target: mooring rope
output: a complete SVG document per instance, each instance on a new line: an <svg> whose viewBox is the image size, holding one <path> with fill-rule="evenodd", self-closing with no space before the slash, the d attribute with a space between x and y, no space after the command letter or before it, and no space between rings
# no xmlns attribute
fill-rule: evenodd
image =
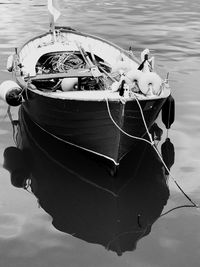
<svg viewBox="0 0 200 267"><path fill-rule="evenodd" d="M156 147L151 135L148 129L147 125L142 108L136 95L133 92L133 96L134 96L139 108L146 131L150 139L150 141L143 138L138 137L130 134L125 131L117 124L112 116L110 109L109 104L108 98L105 98L106 102L107 108L108 113L111 120L114 124L122 133L131 138L138 140L144 141L152 146L155 151L166 169L168 171L169 177L171 177L174 182L179 189L183 194L193 205L193 207L199 208L199 204L198 206L184 191L173 176L171 172L165 163L161 155Z"/></svg>
<svg viewBox="0 0 200 267"><path fill-rule="evenodd" d="M32 135L29 135L32 140L39 149L51 160L69 172L73 175L77 176L79 179L99 189L108 193L109 193L115 197L118 197L118 194L112 191L107 188L105 188L102 186L97 184L89 179L85 178L80 174L79 174L70 168L65 166L65 165L61 163L57 160L48 154L48 152L38 144L38 143L34 138ZM32 122L36 125L43 131L56 139L65 143L68 144L64 139L58 137L45 129L38 124L36 122L32 120Z"/></svg>
<svg viewBox="0 0 200 267"><path fill-rule="evenodd" d="M190 205L182 205L175 207L163 213L159 216L159 218L163 217L173 211L178 209L185 208L198 208L196 209L200 208L198 206Z"/></svg>
<svg viewBox="0 0 200 267"><path fill-rule="evenodd" d="M107 106L107 110L110 118L113 123L122 133L131 138L133 138L139 140L144 141L151 145L153 145L153 143L152 143L153 141L150 141L140 137L134 136L126 132L117 124L112 116L109 105L108 98L105 98ZM152 140L152 137L149 139ZM146 122L145 123L146 125Z"/></svg>

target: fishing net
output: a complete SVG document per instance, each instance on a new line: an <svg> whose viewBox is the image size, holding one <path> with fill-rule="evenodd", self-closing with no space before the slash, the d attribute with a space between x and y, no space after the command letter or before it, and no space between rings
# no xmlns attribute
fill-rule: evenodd
<svg viewBox="0 0 200 267"><path fill-rule="evenodd" d="M72 52L56 52L46 54L41 57L37 63L36 68L36 72L39 74L46 74L63 73L67 72L72 69L82 69L89 68L81 53L77 51ZM82 77L80 80L79 90L104 90L108 89L111 83L114 82L104 73L110 73L111 67L104 62L101 58L95 57L97 67L100 67L102 75L99 77ZM60 89L61 79L50 79L52 80L47 80L36 82L36 86L42 90L49 90L54 91Z"/></svg>
<svg viewBox="0 0 200 267"><path fill-rule="evenodd" d="M79 56L74 53L62 53L60 54L51 55L41 64L40 68L42 72L49 73L60 73L65 72L71 69L85 68L85 64L84 62Z"/></svg>

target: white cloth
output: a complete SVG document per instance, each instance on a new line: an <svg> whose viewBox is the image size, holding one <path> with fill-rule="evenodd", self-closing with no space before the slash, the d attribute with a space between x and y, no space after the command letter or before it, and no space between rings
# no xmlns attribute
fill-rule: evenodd
<svg viewBox="0 0 200 267"><path fill-rule="evenodd" d="M55 0L48 0L48 9L53 18L53 22L55 22L59 17L61 13L60 12L55 6Z"/></svg>

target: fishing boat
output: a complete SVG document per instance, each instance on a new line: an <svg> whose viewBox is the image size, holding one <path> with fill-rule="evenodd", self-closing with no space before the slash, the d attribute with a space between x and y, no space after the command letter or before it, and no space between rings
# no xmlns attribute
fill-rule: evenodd
<svg viewBox="0 0 200 267"><path fill-rule="evenodd" d="M167 79L163 79L155 72L154 63L154 57L151 57L148 49L142 50L140 60L135 55L132 50L127 51L108 41L90 34L80 32L69 27L56 27L51 25L50 30L31 39L21 47L15 49L15 53L8 58L7 69L13 73L16 81L4 81L0 86L0 95L9 105L14 106L20 105L20 110L26 114L41 130L68 144L93 153L111 162L114 166L118 166L122 158L140 142L148 132L149 142L152 142L149 131L160 113L163 105L170 96L170 88Z"/></svg>

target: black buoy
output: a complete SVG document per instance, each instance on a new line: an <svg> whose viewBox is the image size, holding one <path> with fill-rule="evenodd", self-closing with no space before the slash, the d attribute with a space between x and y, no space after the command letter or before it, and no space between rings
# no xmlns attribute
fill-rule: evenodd
<svg viewBox="0 0 200 267"><path fill-rule="evenodd" d="M174 145L171 143L170 138L166 138L165 142L163 143L161 147L161 151L162 157L166 165L167 166L168 170L165 168L165 174L167 174L168 176L169 172L167 171L170 170L173 165L175 161L175 154Z"/></svg>
<svg viewBox="0 0 200 267"><path fill-rule="evenodd" d="M162 107L162 121L168 130L170 128L173 123L175 119L175 102L174 98L170 95L169 96L166 100L163 106Z"/></svg>
<svg viewBox="0 0 200 267"><path fill-rule="evenodd" d="M18 88L16 88L10 91L10 92L6 94L6 102L9 104L7 105L14 106L19 106L22 102L23 98L22 97L22 90Z"/></svg>
<svg viewBox="0 0 200 267"><path fill-rule="evenodd" d="M0 85L0 99L4 100L8 105L13 106L19 106L22 102L23 100L22 95L23 89L15 82L11 80L9 80L2 82Z"/></svg>

